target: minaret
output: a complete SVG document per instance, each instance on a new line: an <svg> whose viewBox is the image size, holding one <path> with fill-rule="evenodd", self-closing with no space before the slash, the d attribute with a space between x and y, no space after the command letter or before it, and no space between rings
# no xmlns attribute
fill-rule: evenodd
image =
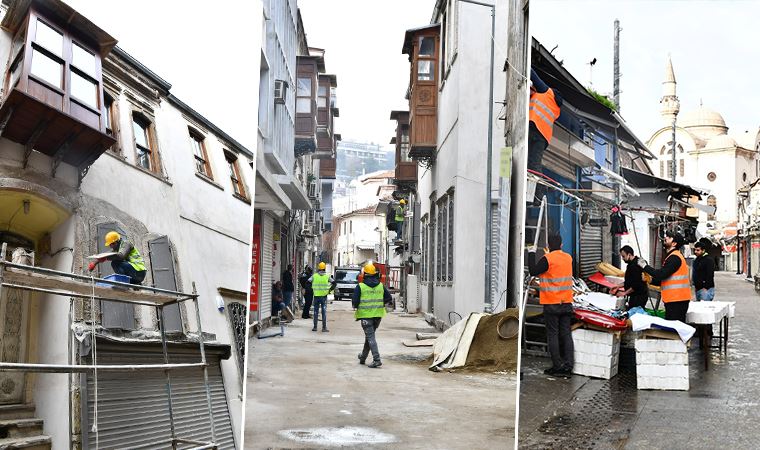
<svg viewBox="0 0 760 450"><path fill-rule="evenodd" d="M676 81L670 55L668 58L665 75L665 79L663 82L663 96L660 101L662 106L660 111L663 121L664 126L672 126L673 123L680 109L680 103L676 94Z"/></svg>

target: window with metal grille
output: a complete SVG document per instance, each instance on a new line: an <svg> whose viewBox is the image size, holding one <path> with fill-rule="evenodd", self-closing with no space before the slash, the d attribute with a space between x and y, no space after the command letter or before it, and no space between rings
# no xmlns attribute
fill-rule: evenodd
<svg viewBox="0 0 760 450"><path fill-rule="evenodd" d="M448 224L447 229L448 233L447 250L447 278L449 282L453 282L454 274L453 264L454 236L454 198L453 192L448 195Z"/></svg>
<svg viewBox="0 0 760 450"><path fill-rule="evenodd" d="M443 243L444 235L443 231L444 225L444 217L443 210L439 204L438 218L437 221L437 228L436 251L437 254L436 259L436 274L437 272L436 281L443 281L444 268L443 253Z"/></svg>
<svg viewBox="0 0 760 450"><path fill-rule="evenodd" d="M421 281L428 281L427 272L428 253L427 244L428 234L427 225L427 216L421 220L421 239L422 243L421 250L421 265L420 269Z"/></svg>
<svg viewBox="0 0 760 450"><path fill-rule="evenodd" d="M213 179L210 163L205 146L205 138L201 133L190 128L188 129L196 165L196 172L210 179Z"/></svg>

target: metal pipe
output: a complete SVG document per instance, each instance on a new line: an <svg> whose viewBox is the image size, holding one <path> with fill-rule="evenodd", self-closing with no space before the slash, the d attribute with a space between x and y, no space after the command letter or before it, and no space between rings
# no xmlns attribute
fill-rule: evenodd
<svg viewBox="0 0 760 450"><path fill-rule="evenodd" d="M4 266L14 268L50 275L56 275L86 281L89 286L92 277L66 272L59 271L51 269L8 262L3 259L0 262L0 266ZM95 278L96 282L127 288L166 294L174 296L186 296L195 297L185 293L146 286L132 284L99 278Z"/></svg>
<svg viewBox="0 0 760 450"><path fill-rule="evenodd" d="M94 296L86 294L81 294L68 291L55 290L44 288L40 288L24 285L20 285L12 283L2 283L2 285L10 288L14 288L36 292L46 293L68 297L83 298L93 298L97 300L105 300L109 301L155 307L156 303L122 299L99 296ZM164 306L176 303L176 301L165 304Z"/></svg>
<svg viewBox="0 0 760 450"><path fill-rule="evenodd" d="M193 293L195 296L195 302L194 300L195 307L199 339L201 358L203 365L203 371L207 402L212 442L216 444L216 434L213 411L212 406L211 393L208 378L208 371L206 362L205 349L198 298L195 283L192 283L193 289Z"/></svg>
<svg viewBox="0 0 760 450"><path fill-rule="evenodd" d="M164 370L166 379L166 386L168 406L168 411L170 424L170 428L172 440L172 449L177 450L176 441L176 433L174 419L171 383L170 370ZM169 364L165 327L164 307L159 306L157 307L159 319L159 330L161 335L162 349L165 364Z"/></svg>
<svg viewBox="0 0 760 450"><path fill-rule="evenodd" d="M98 371L109 372L159 371L162 370L171 370L189 368L200 368L205 366L201 363L167 364L148 364L126 365L89 365L67 364L18 363L0 362L0 372L22 372L45 373L83 373L94 372L96 367Z"/></svg>

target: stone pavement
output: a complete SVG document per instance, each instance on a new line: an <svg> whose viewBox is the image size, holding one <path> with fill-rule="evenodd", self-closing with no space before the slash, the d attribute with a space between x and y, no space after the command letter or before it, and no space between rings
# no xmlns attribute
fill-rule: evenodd
<svg viewBox="0 0 760 450"><path fill-rule="evenodd" d="M415 340L415 333L433 331L421 317L392 312L385 317L378 331L378 343L383 363L380 369L372 369L359 365L356 356L363 346L363 334L348 301L336 301L328 307L328 333L312 332L312 320L298 319L286 327L285 336L259 340L254 337L249 342L245 443L245 449L293 448L462 449L512 449L514 444L516 378L514 374L473 372L437 373L429 371L425 362L432 351L431 347L411 348L402 345L402 341ZM265 335L275 332L274 328L263 331Z"/></svg>
<svg viewBox="0 0 760 450"><path fill-rule="evenodd" d="M710 370L704 370L701 350L692 348L690 352L690 388L689 392L636 390L635 373L623 371L610 381L574 376L569 380L554 379L543 375L542 370L550 364L548 358L522 357L524 377L521 383L520 404L520 448L671 449L713 449L717 448L750 449L758 448L759 432L756 425L760 419L760 350L756 347L760 339L760 330L756 322L760 314L760 296L745 279L730 272L716 273L716 300L737 302L735 318L731 320L727 355L711 349Z"/></svg>

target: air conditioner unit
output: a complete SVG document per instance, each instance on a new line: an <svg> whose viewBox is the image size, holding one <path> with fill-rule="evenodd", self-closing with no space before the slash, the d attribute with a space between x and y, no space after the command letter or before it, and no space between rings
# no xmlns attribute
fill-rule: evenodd
<svg viewBox="0 0 760 450"><path fill-rule="evenodd" d="M287 91L288 85L284 80L275 80L274 89L274 102L276 103L285 104L286 100Z"/></svg>

